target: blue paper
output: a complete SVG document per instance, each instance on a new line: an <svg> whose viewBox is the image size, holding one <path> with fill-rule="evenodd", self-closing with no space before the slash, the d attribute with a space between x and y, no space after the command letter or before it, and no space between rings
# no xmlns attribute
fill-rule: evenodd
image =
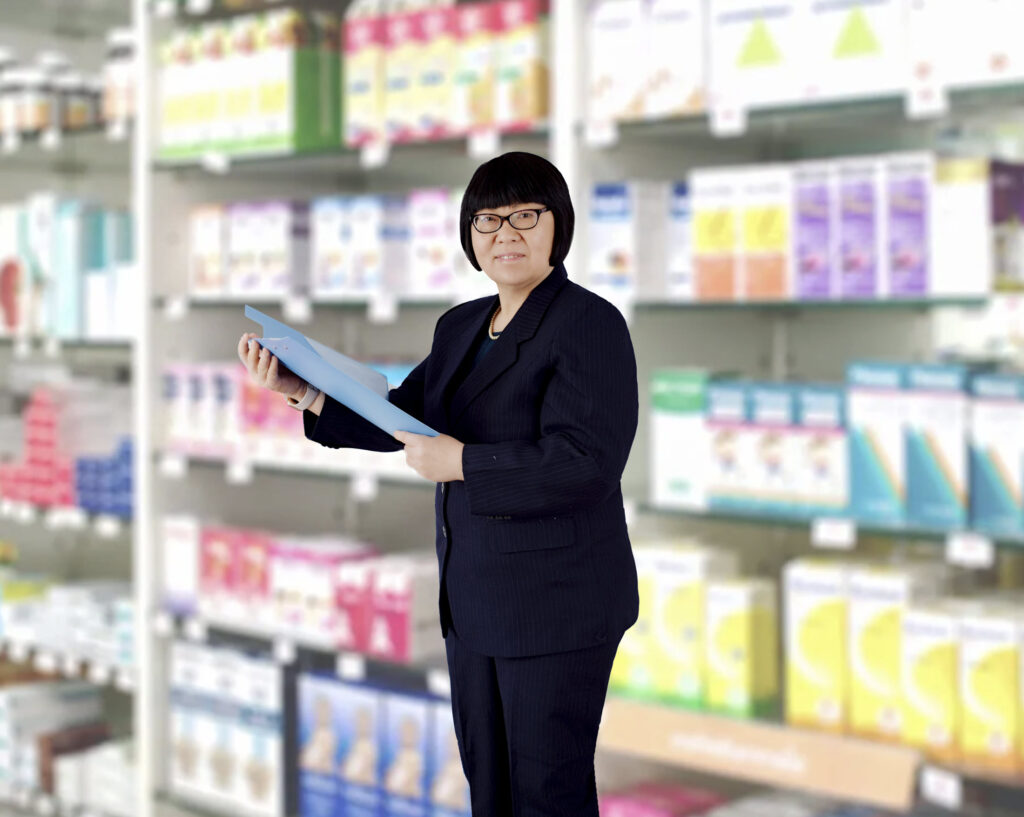
<svg viewBox="0 0 1024 817"><path fill-rule="evenodd" d="M264 337L257 339L258 343L276 356L295 374L391 435L400 430L428 436L439 436L436 431L389 402L387 378L382 374L305 336L300 332L246 305L244 315L262 326Z"/></svg>

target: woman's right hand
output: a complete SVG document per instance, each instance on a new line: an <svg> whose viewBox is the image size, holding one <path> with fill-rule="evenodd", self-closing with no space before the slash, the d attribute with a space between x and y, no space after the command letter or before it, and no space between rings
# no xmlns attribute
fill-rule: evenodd
<svg viewBox="0 0 1024 817"><path fill-rule="evenodd" d="M238 354L241 361L245 366L253 383L259 386L298 400L305 394L306 382L292 372L273 354L259 345L255 340L259 335L255 333L244 333L238 343Z"/></svg>

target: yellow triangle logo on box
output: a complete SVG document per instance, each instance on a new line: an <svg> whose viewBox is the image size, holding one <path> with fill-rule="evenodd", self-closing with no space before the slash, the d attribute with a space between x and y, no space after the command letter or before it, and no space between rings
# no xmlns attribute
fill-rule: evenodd
<svg viewBox="0 0 1024 817"><path fill-rule="evenodd" d="M859 8L851 12L841 32L834 51L834 58L839 59L870 56L880 54L882 49L878 39L871 27L863 10Z"/></svg>
<svg viewBox="0 0 1024 817"><path fill-rule="evenodd" d="M754 25L738 60L738 67L747 68L781 64L782 59L781 55L772 36L763 20L757 20Z"/></svg>

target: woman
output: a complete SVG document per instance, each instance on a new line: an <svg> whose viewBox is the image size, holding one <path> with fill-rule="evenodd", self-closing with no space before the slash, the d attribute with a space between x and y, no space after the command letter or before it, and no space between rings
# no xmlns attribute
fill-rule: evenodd
<svg viewBox="0 0 1024 817"><path fill-rule="evenodd" d="M408 465L437 485L435 504L441 633L445 639L457 736L475 817L589 817L598 815L594 769L596 739L613 659L622 636L638 617L637 575L626 528L620 480L636 431L638 412L636 363L626 323L615 306L568 279L563 263L573 236L574 214L565 180L551 162L519 151L499 156L478 168L461 200L460 239L469 261L497 284L498 294L456 305L437 320L430 353L389 396L390 401L439 432L436 438L398 431L393 437L300 380L243 334L238 351L255 382L281 393L304 413L306 437L326 446L388 451L404 449Z"/></svg>

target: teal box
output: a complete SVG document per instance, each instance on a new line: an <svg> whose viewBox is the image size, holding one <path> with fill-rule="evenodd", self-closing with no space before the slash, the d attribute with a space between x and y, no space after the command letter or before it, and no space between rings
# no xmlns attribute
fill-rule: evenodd
<svg viewBox="0 0 1024 817"><path fill-rule="evenodd" d="M788 516L795 514L798 504L799 436L797 426L797 387L785 384L753 384L748 387L752 435L751 509L758 512Z"/></svg>
<svg viewBox="0 0 1024 817"><path fill-rule="evenodd" d="M970 389L972 397L969 454L970 522L972 527L995 535L1016 535L1024 533L1024 432L1024 375L1010 374L979 374L971 379Z"/></svg>
<svg viewBox="0 0 1024 817"><path fill-rule="evenodd" d="M750 385L740 381L723 381L710 384L707 391L706 424L709 436L708 504L710 509L733 512L749 512L755 509L753 486L753 450L754 435L751 422L750 399Z"/></svg>
<svg viewBox="0 0 1024 817"><path fill-rule="evenodd" d="M797 422L800 428L800 451L798 459L798 477L799 485L797 514L803 517L836 516L846 514L849 503L849 456L846 414L846 389L839 385L808 385L800 387L797 398Z"/></svg>
<svg viewBox="0 0 1024 817"><path fill-rule="evenodd" d="M83 303L83 282L86 260L89 255L87 222L96 209L91 206L77 200L64 200L58 206L56 228L57 241L54 256L54 292L50 302L53 313L51 324L56 337L63 339L76 339L82 337L84 316Z"/></svg>
<svg viewBox="0 0 1024 817"><path fill-rule="evenodd" d="M846 409L849 432L850 514L860 522L878 524L903 524L906 520L907 501L906 490L906 429L908 413L907 368L904 364L885 362L859 361L850 364L847 370L847 404Z"/></svg>

